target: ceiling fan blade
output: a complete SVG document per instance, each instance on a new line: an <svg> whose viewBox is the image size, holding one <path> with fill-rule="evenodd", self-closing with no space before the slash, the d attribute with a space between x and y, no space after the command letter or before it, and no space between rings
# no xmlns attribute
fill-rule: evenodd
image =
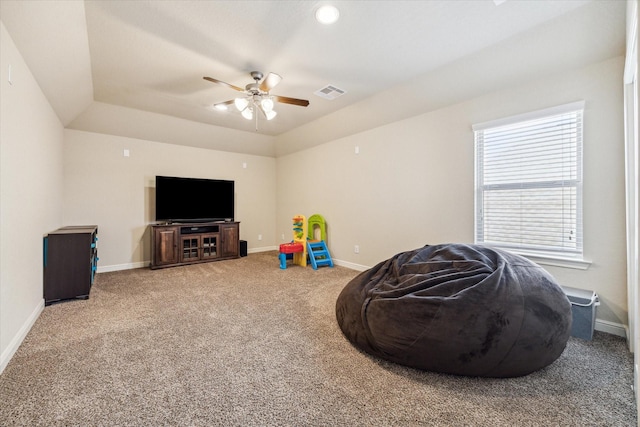
<svg viewBox="0 0 640 427"><path fill-rule="evenodd" d="M227 83L210 77L203 77L203 79L207 80L214 83L222 85L241 92L244 92L244 89L241 88Z"/></svg>
<svg viewBox="0 0 640 427"><path fill-rule="evenodd" d="M234 104L235 100L236 99L234 99L223 102L217 103L213 105L215 108L219 108L224 106L228 106L229 105Z"/></svg>
<svg viewBox="0 0 640 427"><path fill-rule="evenodd" d="M270 72L260 85L259 89L264 92L268 92L273 88L282 80L281 76L275 73Z"/></svg>
<svg viewBox="0 0 640 427"><path fill-rule="evenodd" d="M300 99L287 97L279 96L273 96L274 100L281 103L296 105L305 107L309 105L309 101L307 100Z"/></svg>

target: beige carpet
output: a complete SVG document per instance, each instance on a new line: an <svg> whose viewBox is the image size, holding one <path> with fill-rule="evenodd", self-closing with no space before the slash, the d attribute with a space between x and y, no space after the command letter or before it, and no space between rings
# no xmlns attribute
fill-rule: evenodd
<svg viewBox="0 0 640 427"><path fill-rule="evenodd" d="M358 273L342 267L313 269L293 266L281 271L275 251L234 260L159 270L142 269L99 274L89 300L67 302L47 307L0 378L0 426L128 426L157 425L188 426L630 426L637 425L632 387L632 356L626 351L623 339L598 332L592 342L572 338L563 355L549 367L523 378L505 379L466 378L419 371L385 362L359 352L343 337L335 320L334 303L343 286Z"/></svg>

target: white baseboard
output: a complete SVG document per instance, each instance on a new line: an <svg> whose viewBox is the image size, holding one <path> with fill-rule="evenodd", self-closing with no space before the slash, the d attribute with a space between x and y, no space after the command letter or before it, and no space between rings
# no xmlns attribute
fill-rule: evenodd
<svg viewBox="0 0 640 427"><path fill-rule="evenodd" d="M633 386L634 392L636 396L636 402L640 402L640 393L638 389L638 388L640 384L640 370L638 364L634 364L634 382Z"/></svg>
<svg viewBox="0 0 640 427"><path fill-rule="evenodd" d="M613 322L603 320L595 319L595 325L594 329L597 331L603 332L626 338L628 337L628 327L625 325Z"/></svg>
<svg viewBox="0 0 640 427"><path fill-rule="evenodd" d="M11 341L9 345L0 356L0 374L2 373L17 350L24 340L38 318L44 308L44 300L42 298L20 329L18 333Z"/></svg>
<svg viewBox="0 0 640 427"><path fill-rule="evenodd" d="M151 262L145 261L141 262L123 264L104 266L98 266L97 273L101 273L119 271L133 269L149 267L150 263Z"/></svg>
<svg viewBox="0 0 640 427"><path fill-rule="evenodd" d="M248 249L247 253L255 253L273 251L277 251L279 250L279 246L266 246L268 247L264 247Z"/></svg>
<svg viewBox="0 0 640 427"><path fill-rule="evenodd" d="M334 259L334 264L361 272L371 268L370 266L367 266L340 260Z"/></svg>

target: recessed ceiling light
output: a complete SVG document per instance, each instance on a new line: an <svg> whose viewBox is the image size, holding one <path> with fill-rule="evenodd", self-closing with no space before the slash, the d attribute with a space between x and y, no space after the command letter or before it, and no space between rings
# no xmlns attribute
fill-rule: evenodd
<svg viewBox="0 0 640 427"><path fill-rule="evenodd" d="M228 109L227 105L223 104L216 104L215 103L214 108L221 111L226 111Z"/></svg>
<svg viewBox="0 0 640 427"><path fill-rule="evenodd" d="M339 12L337 8L332 5L323 5L316 10L315 16L317 21L323 24L327 25L335 23L339 17Z"/></svg>

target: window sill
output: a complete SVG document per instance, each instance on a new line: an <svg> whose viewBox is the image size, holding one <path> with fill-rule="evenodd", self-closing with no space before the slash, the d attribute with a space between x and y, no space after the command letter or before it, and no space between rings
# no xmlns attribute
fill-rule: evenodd
<svg viewBox="0 0 640 427"><path fill-rule="evenodd" d="M570 257L550 256L552 255L524 251L512 250L510 251L522 256L538 264L545 265L582 270L587 270L593 262L576 257Z"/></svg>

